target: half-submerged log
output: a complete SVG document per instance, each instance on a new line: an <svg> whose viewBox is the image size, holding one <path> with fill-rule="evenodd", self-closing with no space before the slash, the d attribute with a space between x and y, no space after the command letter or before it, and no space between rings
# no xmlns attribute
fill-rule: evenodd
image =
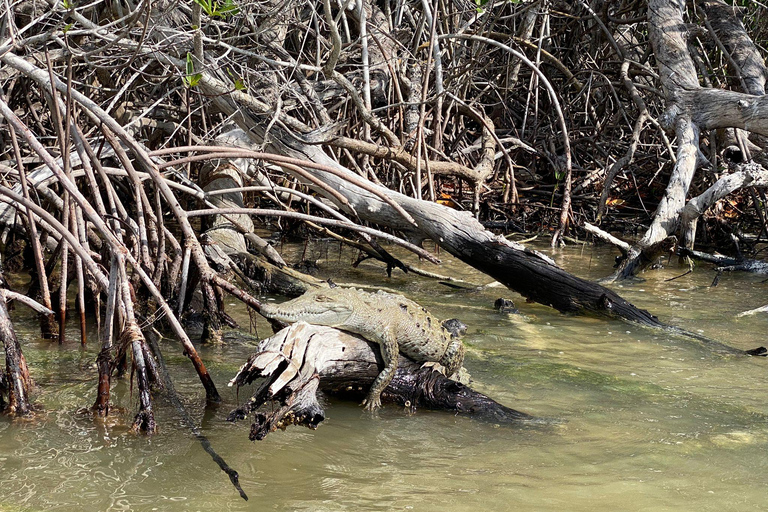
<svg viewBox="0 0 768 512"><path fill-rule="evenodd" d="M378 374L382 363L378 348L363 338L331 328L297 322L261 342L257 353L253 355L229 383L239 388L261 377L266 379L244 405L230 413L229 421L242 419L269 401L279 405L268 412L256 412L249 436L250 440L261 440L270 432L293 424L316 428L325 418L324 411L317 398L318 389L334 395L361 400ZM448 411L494 422L504 423L537 421L535 417L506 407L460 383L447 378L440 373L407 359L401 355L396 373L392 381L382 394L383 403L395 403L412 411L421 408Z"/></svg>
<svg viewBox="0 0 768 512"><path fill-rule="evenodd" d="M560 268L547 256L487 231L469 212L457 211L437 203L415 199L364 180L326 155L320 148L303 143L274 127L268 148L276 154L253 152L246 153L253 158L261 158L286 167L286 173L294 172L297 164L309 170L314 177L345 198L345 209L355 213L359 219L405 233L411 241L418 243L430 239L467 264L483 272L529 299L567 313L591 313L616 317L652 327L664 327L662 323L648 311L636 307L611 290L598 284L581 279ZM242 131L245 146L248 137L255 137L251 147L257 147L262 141L258 139L259 125L253 120L238 120L248 131ZM237 110L223 98L217 97L217 106L230 115ZM606 297L612 306L606 309ZM327 192L321 189L315 190L321 194ZM315 183L307 183L312 189ZM338 198L328 197L333 202Z"/></svg>

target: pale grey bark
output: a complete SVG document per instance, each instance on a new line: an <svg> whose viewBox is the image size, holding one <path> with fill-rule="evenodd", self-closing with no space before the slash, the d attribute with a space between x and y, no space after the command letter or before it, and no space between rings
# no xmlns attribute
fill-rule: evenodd
<svg viewBox="0 0 768 512"><path fill-rule="evenodd" d="M763 96L754 96L764 90L761 66L755 60L753 51L746 47L736 58L753 78L750 94L700 87L696 67L688 49L687 25L684 19L686 2L679 0L648 0L649 37L655 55L667 103L666 124L674 128L677 138L677 158L665 193L655 213L651 225L639 242L632 247L628 256L613 278L626 278L639 271L644 263L641 259L642 251L677 232L688 191L699 163L699 134L701 130L714 130L720 128L737 128L763 135L768 134L768 100ZM735 33L729 36L729 44L744 45ZM710 11L715 7L723 9L719 2L707 2ZM688 219L686 238L690 238L690 219Z"/></svg>
<svg viewBox="0 0 768 512"><path fill-rule="evenodd" d="M681 214L681 229L683 238L680 244L689 249L693 248L698 218L708 209L721 199L738 190L749 186L758 187L768 187L768 171L754 162L743 165L739 170L720 179L701 194L691 199L684 207Z"/></svg>

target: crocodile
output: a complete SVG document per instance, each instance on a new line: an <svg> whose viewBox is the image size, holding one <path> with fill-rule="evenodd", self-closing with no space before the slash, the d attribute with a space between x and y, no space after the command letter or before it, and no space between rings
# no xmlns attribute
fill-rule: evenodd
<svg viewBox="0 0 768 512"><path fill-rule="evenodd" d="M458 336L445 328L438 319L417 303L401 295L380 291L372 293L350 288L335 287L309 290L299 297L277 305L263 304L260 313L267 318L288 323L302 321L312 324L326 326L361 335L370 341L379 344L383 361L385 365L374 381L363 404L367 410L373 410L381 406L381 393L391 381L396 371L399 351L416 362L423 362L449 376L461 369L464 357L465 349Z"/></svg>

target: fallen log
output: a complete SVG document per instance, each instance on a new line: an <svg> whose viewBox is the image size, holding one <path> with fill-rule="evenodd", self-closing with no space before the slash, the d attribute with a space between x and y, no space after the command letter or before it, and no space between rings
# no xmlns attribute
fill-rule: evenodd
<svg viewBox="0 0 768 512"><path fill-rule="evenodd" d="M276 154L252 152L246 153L252 158L264 158L280 165L299 164L311 171L313 176L345 198L345 208L353 212L359 219L405 233L408 239L417 244L428 238L467 264L487 274L528 299L554 308L563 313L590 313L622 318L628 321L654 327L664 327L662 323L647 311L634 306L614 292L598 284L581 279L561 269L549 257L489 232L468 212L460 212L436 203L415 199L371 183L362 188L360 177L331 159L318 147L302 143L286 134L278 138L279 131L275 127L269 146ZM248 136L258 140L260 127L254 120L237 118L238 123L248 127L248 132L241 131L243 139L240 146L255 145L261 141L249 141ZM217 107L228 113L235 107L221 97L217 97ZM285 170L290 174L295 166L288 165ZM198 152L207 149L197 146ZM399 207L399 211L393 207L393 202Z"/></svg>
<svg viewBox="0 0 768 512"><path fill-rule="evenodd" d="M259 378L265 378L248 401L230 413L228 421L244 419L250 412L256 412L249 436L250 440L260 440L278 428L283 429L292 424L316 428L326 416L317 396L317 390L359 401L366 395L382 364L379 348L360 337L331 328L297 322L261 342L256 353L243 365L229 385L240 387L249 384ZM430 368L414 362L401 355L396 373L392 381L382 394L383 403L394 403L413 412L420 408L447 411L497 423L531 422L535 423L545 421L502 405L461 383L448 378ZM257 411L262 405L271 402L268 412Z"/></svg>

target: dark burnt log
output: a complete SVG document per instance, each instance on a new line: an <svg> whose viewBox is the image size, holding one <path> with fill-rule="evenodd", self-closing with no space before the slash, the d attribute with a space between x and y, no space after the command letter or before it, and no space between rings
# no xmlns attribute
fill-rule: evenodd
<svg viewBox="0 0 768 512"><path fill-rule="evenodd" d="M258 350L240 370L229 384L240 387L260 378L266 378L248 401L229 415L228 421L243 419L251 412L256 412L249 436L251 440L261 440L270 432L293 424L316 428L326 417L317 397L317 391L322 390L330 394L361 401L382 367L378 346L362 338L335 329L298 322L262 341ZM395 403L413 412L420 408L447 411L489 421L504 423L541 421L529 415L504 406L460 383L446 377L430 368L414 362L400 355L396 375L382 394L383 403ZM269 412L257 411L263 405L270 401Z"/></svg>
<svg viewBox="0 0 768 512"><path fill-rule="evenodd" d="M420 408L442 411L471 416L477 419L505 423L521 420L528 421L540 421L527 414L504 406L485 395L473 390L466 385L446 377L440 373L416 363L401 356L395 377L382 394L383 402L395 403L414 412ZM321 389L329 394L361 401L365 396L371 383L379 372L381 362L377 352L377 365L361 361L358 366L354 367L346 363L344 367L336 367L333 374L325 376L321 382Z"/></svg>
<svg viewBox="0 0 768 512"><path fill-rule="evenodd" d="M498 244L488 243L480 244L467 240L466 244L457 244L448 250L456 256L532 301L552 307L563 313L579 313L590 312L596 314L617 317L651 327L664 327L663 323L646 310L636 307L611 290L599 284L579 278L563 270L531 251L517 249L506 244Z"/></svg>

